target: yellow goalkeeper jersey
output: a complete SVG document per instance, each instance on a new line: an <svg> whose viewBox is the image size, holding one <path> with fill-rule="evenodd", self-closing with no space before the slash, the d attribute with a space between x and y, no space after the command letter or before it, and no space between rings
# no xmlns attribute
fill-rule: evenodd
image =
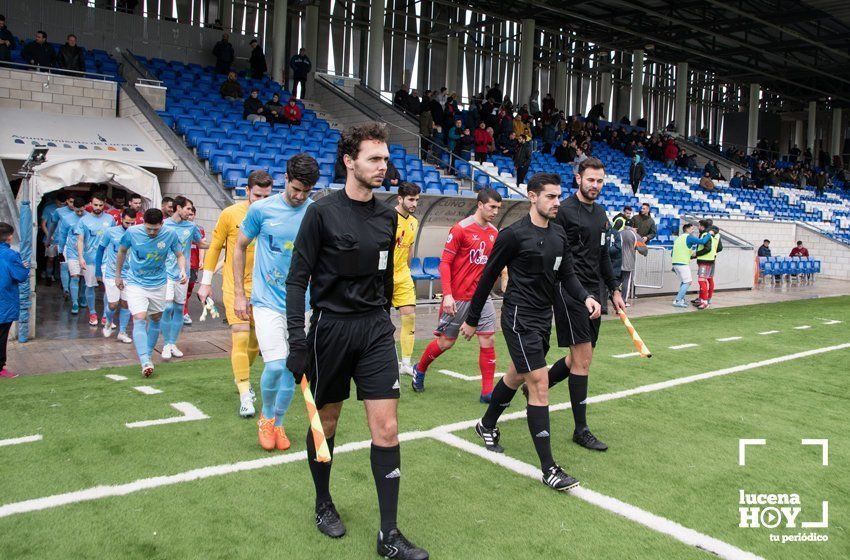
<svg viewBox="0 0 850 560"><path fill-rule="evenodd" d="M399 279L411 276L411 272L408 263L408 258L415 241L418 228L418 220L411 214L406 218L398 213L398 224L396 233L394 255L394 278Z"/></svg>
<svg viewBox="0 0 850 560"><path fill-rule="evenodd" d="M209 248L206 251L203 267L204 271L214 272L220 257L221 250L225 249L225 254L223 272L223 292L228 293L233 293L234 287L232 260L240 226L247 213L249 205L248 201L241 201L230 206L222 211L215 226ZM247 248L245 258L245 264L244 287L246 296L250 297L252 282L252 275L254 260L255 243L252 241Z"/></svg>

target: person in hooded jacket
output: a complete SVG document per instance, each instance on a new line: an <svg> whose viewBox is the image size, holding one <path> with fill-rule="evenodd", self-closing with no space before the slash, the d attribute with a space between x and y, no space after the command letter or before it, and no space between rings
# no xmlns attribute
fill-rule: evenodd
<svg viewBox="0 0 850 560"><path fill-rule="evenodd" d="M251 49L251 54L249 59L249 63L251 71L251 77L254 79L261 79L268 70L266 59L261 47L256 39L252 39L250 43Z"/></svg>
<svg viewBox="0 0 850 560"><path fill-rule="evenodd" d="M252 122L266 122L265 111L263 103L258 99L259 90L255 88L251 92L250 96L243 102L243 118Z"/></svg>
<svg viewBox="0 0 850 560"><path fill-rule="evenodd" d="M0 221L0 369L0 378L13 378L18 376L6 368L6 358L7 340L12 323L19 319L20 305L18 284L29 280L29 264L24 264L19 253L9 247L13 237L14 228L6 223Z"/></svg>

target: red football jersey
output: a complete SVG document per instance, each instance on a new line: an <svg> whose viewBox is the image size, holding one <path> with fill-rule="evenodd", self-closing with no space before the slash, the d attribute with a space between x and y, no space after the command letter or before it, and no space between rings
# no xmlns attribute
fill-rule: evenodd
<svg viewBox="0 0 850 560"><path fill-rule="evenodd" d="M452 227L448 236L441 258L440 268L443 292L454 297L457 301L467 301L471 300L492 250L498 231L491 223L482 228L471 216L459 222Z"/></svg>
<svg viewBox="0 0 850 560"><path fill-rule="evenodd" d="M200 268L199 255L200 249L197 243L193 242L191 246L190 259L190 270L197 270ZM205 232L204 227L198 226L203 241L205 238Z"/></svg>

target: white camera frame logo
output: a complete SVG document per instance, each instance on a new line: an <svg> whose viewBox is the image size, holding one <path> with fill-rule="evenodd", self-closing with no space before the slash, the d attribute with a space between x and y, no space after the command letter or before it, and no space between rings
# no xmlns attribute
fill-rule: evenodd
<svg viewBox="0 0 850 560"><path fill-rule="evenodd" d="M774 530L784 523L784 528L797 528L797 518L801 511L799 494L749 494L740 488L739 493L739 506L740 519L739 528L757 528L762 527ZM748 446L766 446L766 439L739 439L738 466L746 466L746 452ZM821 503L821 521L800 521L800 527L807 529L828 528L828 501L824 500ZM822 449L821 466L828 466L829 462L828 453L828 439L802 439L801 444L807 446L819 445Z"/></svg>

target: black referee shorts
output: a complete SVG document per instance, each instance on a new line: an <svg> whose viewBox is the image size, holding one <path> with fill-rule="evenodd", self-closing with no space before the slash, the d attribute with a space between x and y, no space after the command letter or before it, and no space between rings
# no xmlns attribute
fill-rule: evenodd
<svg viewBox="0 0 850 560"><path fill-rule="evenodd" d="M358 399L398 399L400 395L399 371L394 338L395 328L388 313L382 310L360 315L341 315L321 310L314 310L307 339L312 356L309 378L316 403L319 408L328 403L340 402L349 398L351 379L355 382Z"/></svg>
<svg viewBox="0 0 850 560"><path fill-rule="evenodd" d="M551 326L551 313L537 313L519 309L515 306L503 306L501 316L501 326L511 359L518 373L524 374L547 366L546 356L550 348Z"/></svg>
<svg viewBox="0 0 850 560"><path fill-rule="evenodd" d="M571 346L589 342L595 347L598 337L602 318L592 320L584 302L575 299L568 294L566 289L559 283L556 289L554 311L555 309L555 321L558 346L563 347Z"/></svg>

